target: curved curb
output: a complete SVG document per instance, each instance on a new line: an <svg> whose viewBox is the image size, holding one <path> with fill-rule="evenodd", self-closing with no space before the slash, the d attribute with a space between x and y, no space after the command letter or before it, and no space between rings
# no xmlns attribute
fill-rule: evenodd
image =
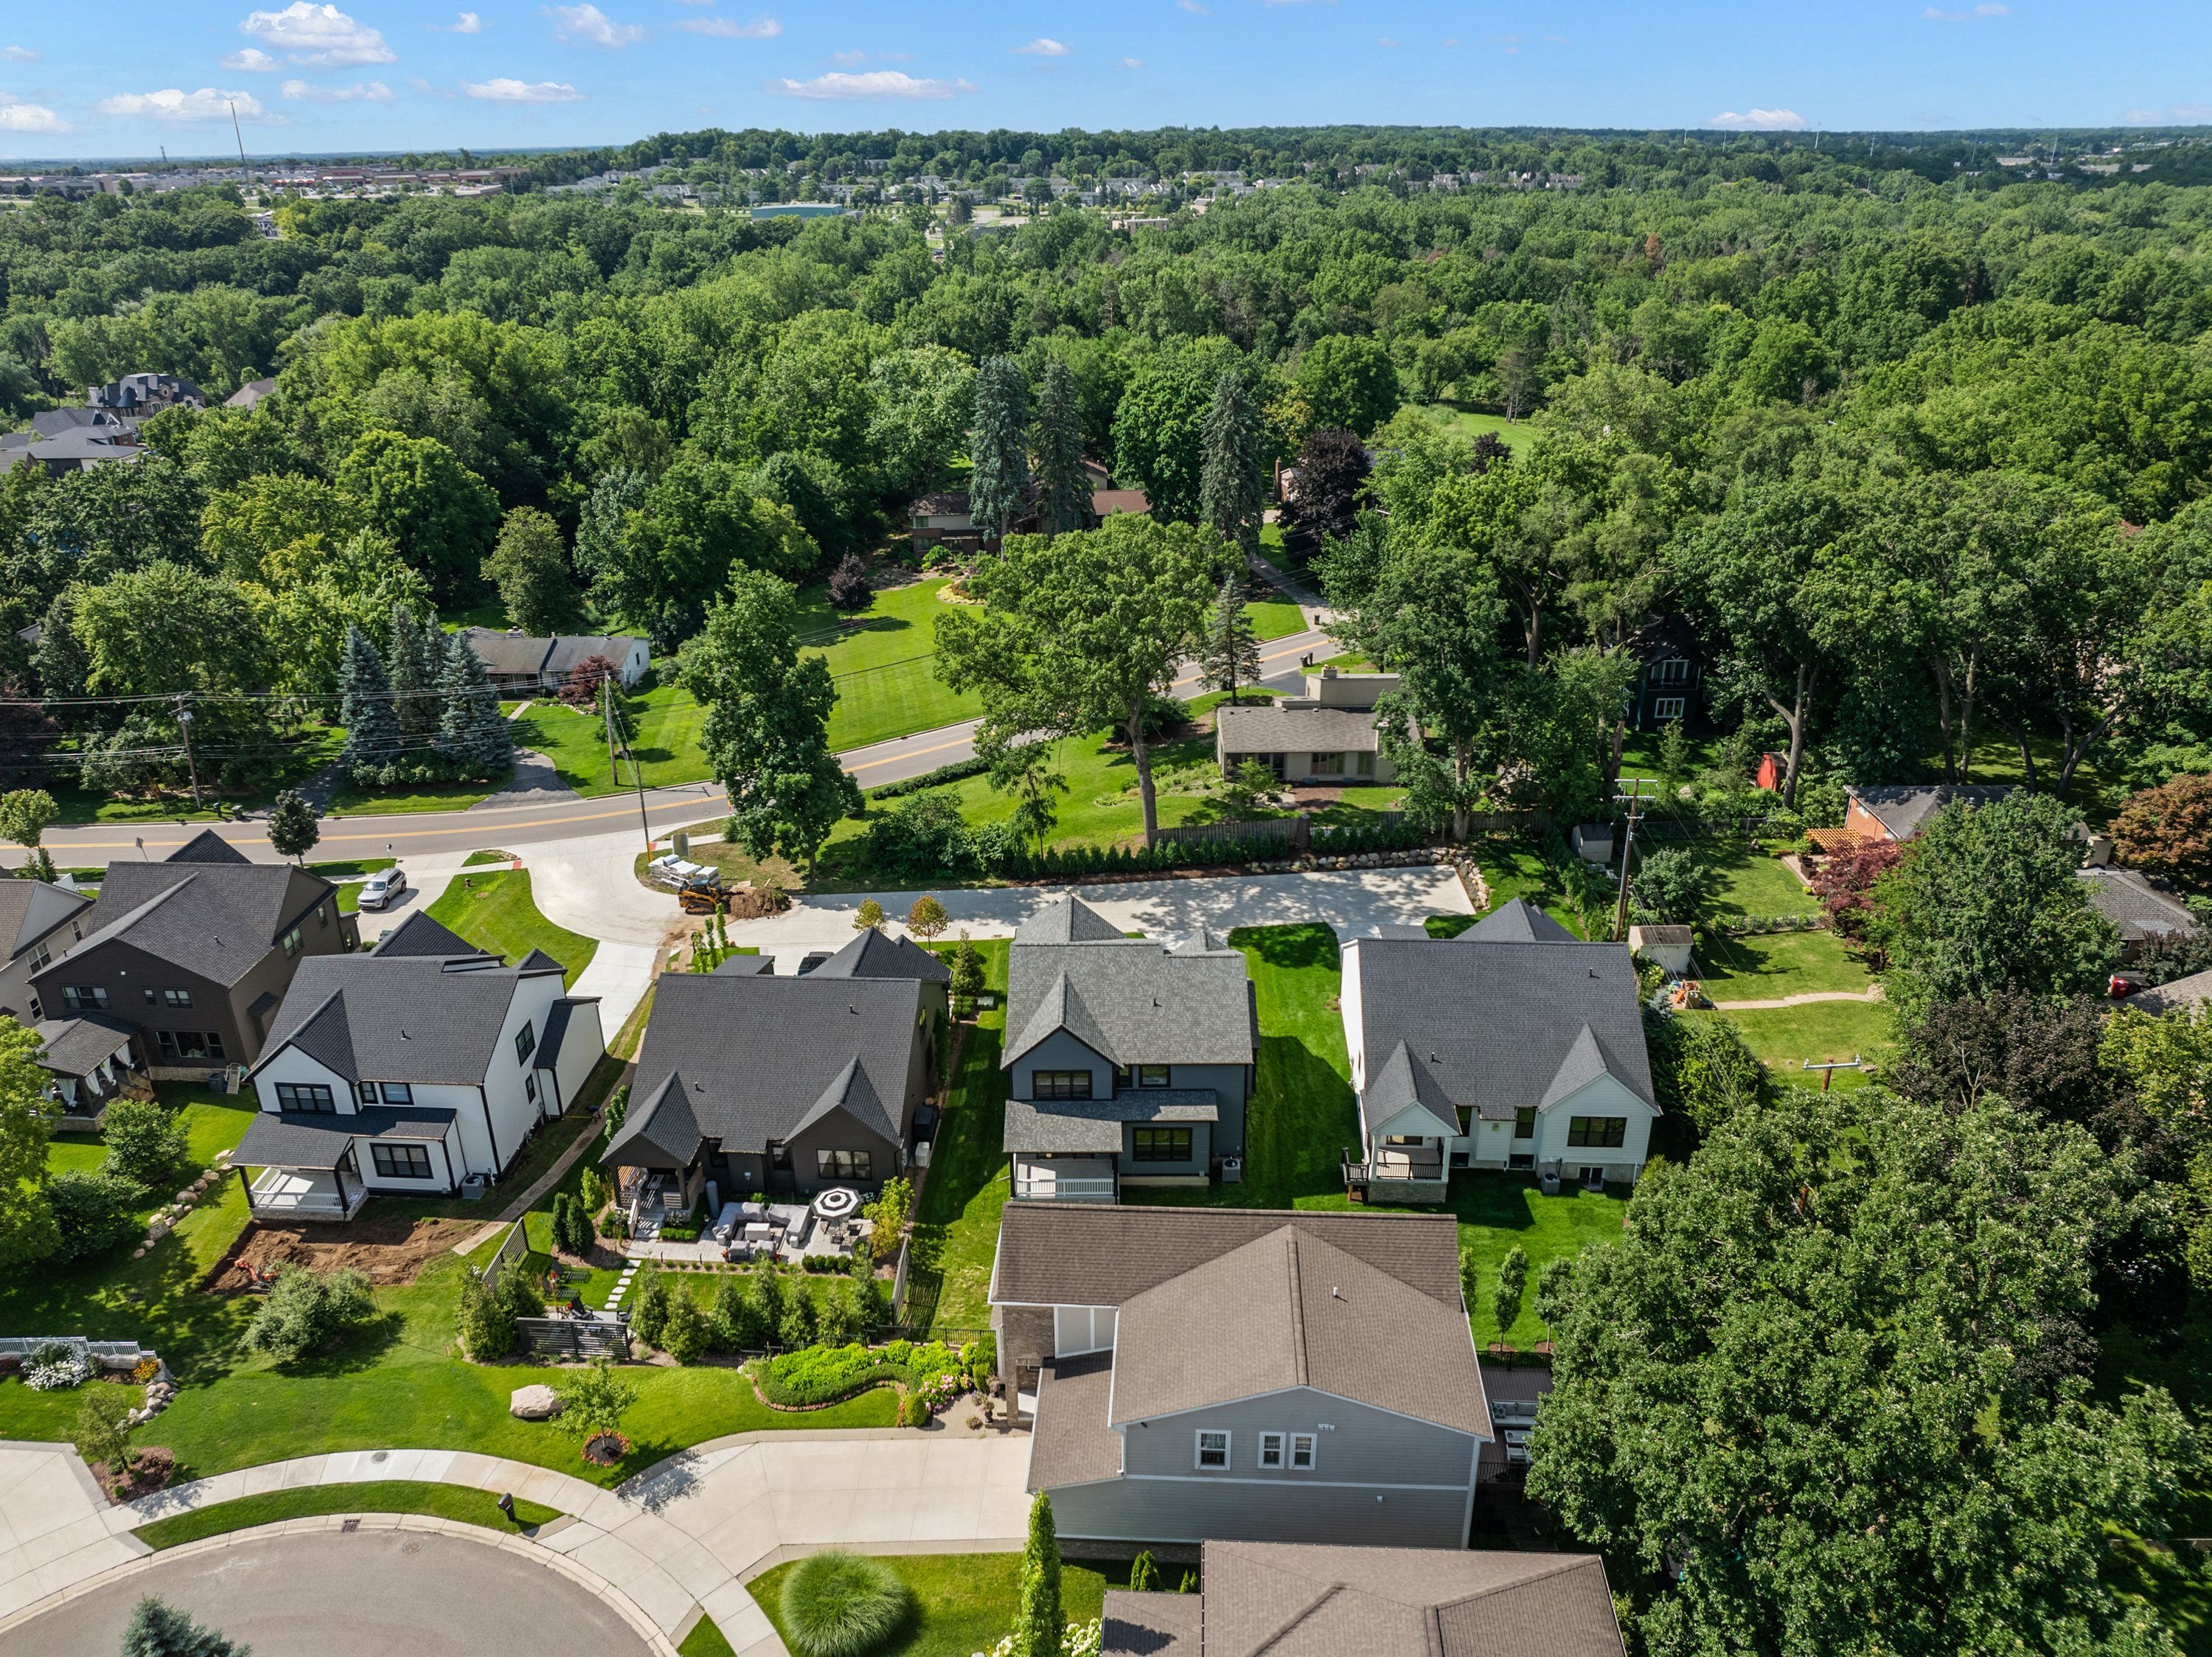
<svg viewBox="0 0 2212 1657"><path fill-rule="evenodd" d="M384 1514L339 1514L293 1520L232 1532L157 1552L152 1551L52 1593L0 1621L1 1634L59 1607L126 1581L159 1562L185 1558L280 1536L337 1532L349 1521L359 1530L391 1530L453 1536L518 1555L564 1575L595 1596L623 1618L658 1657L679 1657L677 1646L627 1594L568 1557L519 1537L507 1536L463 1521L422 1515Z"/></svg>

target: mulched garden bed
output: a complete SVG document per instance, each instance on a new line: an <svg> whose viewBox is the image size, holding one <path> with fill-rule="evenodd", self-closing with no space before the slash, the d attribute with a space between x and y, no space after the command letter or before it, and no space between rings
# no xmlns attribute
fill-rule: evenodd
<svg viewBox="0 0 2212 1657"><path fill-rule="evenodd" d="M176 1473L174 1453L164 1447L149 1447L137 1451L133 1466L121 1484L111 1480L108 1463L95 1464L92 1470L101 1489L118 1505L166 1489Z"/></svg>

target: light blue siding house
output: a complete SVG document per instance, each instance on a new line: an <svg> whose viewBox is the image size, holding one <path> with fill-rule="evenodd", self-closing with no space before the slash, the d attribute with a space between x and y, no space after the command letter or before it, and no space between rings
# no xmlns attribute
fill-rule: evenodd
<svg viewBox="0 0 2212 1657"><path fill-rule="evenodd" d="M1217 934L1205 932L1171 945L1124 935L1097 912L1070 896L1024 920L1012 942L1005 1057L1010 1086L1002 1148L1012 1159L1013 1196L1021 1200L1113 1202L1125 1185L1205 1185L1218 1173L1235 1179L1240 1169L1256 1051L1256 1015L1243 957Z"/></svg>

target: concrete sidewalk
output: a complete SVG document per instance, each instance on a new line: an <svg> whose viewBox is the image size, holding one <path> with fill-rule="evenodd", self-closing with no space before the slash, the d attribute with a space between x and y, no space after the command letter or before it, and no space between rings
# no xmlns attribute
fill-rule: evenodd
<svg viewBox="0 0 2212 1657"><path fill-rule="evenodd" d="M130 1532L156 1519L271 1490L382 1480L418 1480L507 1493L561 1510L572 1522L547 1526L532 1544L560 1554L671 1642L680 1642L702 1613L712 1617L739 1657L787 1657L784 1647L744 1583L782 1560L828 1545L878 1553L1018 1550L1027 1529L1027 1435L974 1440L889 1429L748 1433L696 1446L610 1491L554 1470L465 1452L413 1449L349 1452L297 1459L216 1476L120 1506L109 1506L69 1445L0 1444L0 1636L73 1591L128 1592L126 1567L149 1551Z"/></svg>

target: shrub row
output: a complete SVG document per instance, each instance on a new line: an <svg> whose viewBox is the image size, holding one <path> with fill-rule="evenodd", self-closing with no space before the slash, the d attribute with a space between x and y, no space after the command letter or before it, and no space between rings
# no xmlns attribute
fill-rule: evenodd
<svg viewBox="0 0 2212 1657"><path fill-rule="evenodd" d="M1288 844L1225 838L1168 840L1152 849L1079 847L1052 849L1038 854L1011 849L1003 856L998 872L1016 879L1069 879L1121 873L1150 872L1233 866L1280 860L1297 855ZM1414 850L1427 842L1427 831L1407 821L1363 825L1320 826L1311 829L1309 855L1319 858Z"/></svg>
<svg viewBox="0 0 2212 1657"><path fill-rule="evenodd" d="M771 1404L789 1407L829 1404L881 1384L902 1381L918 1392L948 1377L958 1379L963 1386L988 1377L994 1355L987 1345L971 1345L957 1350L939 1341L920 1345L896 1340L878 1349L855 1343L837 1347L815 1346L781 1355L758 1366L756 1374L761 1392Z"/></svg>
<svg viewBox="0 0 2212 1657"><path fill-rule="evenodd" d="M871 801L892 799L960 782L988 772L988 762L980 758L971 758L946 765L915 777L872 787L866 791L866 798Z"/></svg>

